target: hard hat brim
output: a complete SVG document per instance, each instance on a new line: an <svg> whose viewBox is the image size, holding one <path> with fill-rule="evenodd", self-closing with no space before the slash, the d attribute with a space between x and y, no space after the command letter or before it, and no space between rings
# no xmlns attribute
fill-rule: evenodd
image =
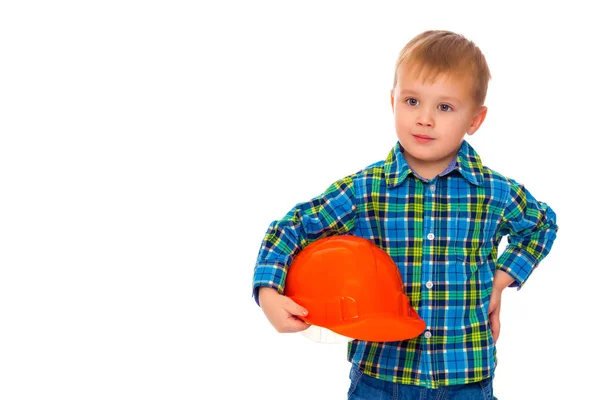
<svg viewBox="0 0 600 400"><path fill-rule="evenodd" d="M418 336L425 331L426 324L421 318L404 318L380 316L371 316L373 317L363 318L355 322L346 322L342 325L327 327L332 331L344 336L358 340L377 342L389 342L406 340L414 338ZM310 323L309 318L306 318L306 322Z"/></svg>

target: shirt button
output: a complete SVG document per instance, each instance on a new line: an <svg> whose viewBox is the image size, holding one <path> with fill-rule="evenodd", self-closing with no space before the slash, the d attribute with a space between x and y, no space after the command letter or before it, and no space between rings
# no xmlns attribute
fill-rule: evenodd
<svg viewBox="0 0 600 400"><path fill-rule="evenodd" d="M433 192L436 190L436 186L433 184L431 185L430 186L430 191Z"/></svg>
<svg viewBox="0 0 600 400"><path fill-rule="evenodd" d="M427 239L432 240L433 240L435 236L434 235L433 233L429 233L427 236Z"/></svg>
<svg viewBox="0 0 600 400"><path fill-rule="evenodd" d="M424 334L424 337L428 339L431 338L432 335L430 331L426 331Z"/></svg>
<svg viewBox="0 0 600 400"><path fill-rule="evenodd" d="M426 283L426 287L429 289L431 289L433 287L433 283L431 281L427 281Z"/></svg>

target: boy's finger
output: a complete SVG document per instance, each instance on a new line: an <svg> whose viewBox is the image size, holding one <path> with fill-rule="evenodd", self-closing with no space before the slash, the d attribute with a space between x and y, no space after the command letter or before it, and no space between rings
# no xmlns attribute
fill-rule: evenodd
<svg viewBox="0 0 600 400"><path fill-rule="evenodd" d="M308 328L310 325L299 319L295 318L289 318L286 323L285 330L288 332L297 332L302 331Z"/></svg>
<svg viewBox="0 0 600 400"><path fill-rule="evenodd" d="M286 309L290 314L300 316L304 316L308 315L308 311L303 307L294 302L290 299L286 305Z"/></svg>
<svg viewBox="0 0 600 400"><path fill-rule="evenodd" d="M499 335L500 327L500 322L499 317L497 313L492 313L492 315L490 315L490 323L494 342L496 342Z"/></svg>

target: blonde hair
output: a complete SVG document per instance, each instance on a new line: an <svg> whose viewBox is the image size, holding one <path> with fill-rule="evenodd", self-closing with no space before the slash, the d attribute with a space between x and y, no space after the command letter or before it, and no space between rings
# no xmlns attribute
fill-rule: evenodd
<svg viewBox="0 0 600 400"><path fill-rule="evenodd" d="M397 85L400 66L406 66L409 72L417 72L417 76L423 76L424 82L431 82L442 74L469 78L473 81L474 99L478 107L483 105L487 94L488 81L492 78L485 58L481 51L474 43L463 36L449 31L439 30L429 30L418 35L408 42L400 53L396 62L393 88Z"/></svg>

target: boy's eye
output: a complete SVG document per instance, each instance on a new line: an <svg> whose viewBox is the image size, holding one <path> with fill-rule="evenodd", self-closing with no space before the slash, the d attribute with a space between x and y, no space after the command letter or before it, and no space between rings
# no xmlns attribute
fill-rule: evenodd
<svg viewBox="0 0 600 400"><path fill-rule="evenodd" d="M414 98L408 98L406 101L406 103L412 106L415 106L419 104L418 100Z"/></svg>
<svg viewBox="0 0 600 400"><path fill-rule="evenodd" d="M452 109L452 107L450 105L446 104L441 104L439 107L440 110L446 112L451 111Z"/></svg>

